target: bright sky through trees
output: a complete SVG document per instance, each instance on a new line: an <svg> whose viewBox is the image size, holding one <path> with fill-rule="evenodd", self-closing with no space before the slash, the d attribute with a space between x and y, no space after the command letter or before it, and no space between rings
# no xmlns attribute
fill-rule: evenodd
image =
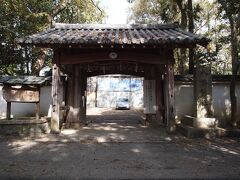
<svg viewBox="0 0 240 180"><path fill-rule="evenodd" d="M127 12L129 8L129 2L128 4L127 0L100 0L101 6L104 7L106 13L108 17L107 16L105 24L126 24L127 22Z"/></svg>

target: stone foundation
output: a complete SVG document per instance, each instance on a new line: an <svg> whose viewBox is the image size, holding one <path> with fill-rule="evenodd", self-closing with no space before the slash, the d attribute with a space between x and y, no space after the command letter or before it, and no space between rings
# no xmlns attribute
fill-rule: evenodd
<svg viewBox="0 0 240 180"><path fill-rule="evenodd" d="M206 129L211 128L217 128L219 123L217 119L215 118L198 118L190 116L184 116L184 117L181 121L181 123L187 125L197 128L202 128Z"/></svg>
<svg viewBox="0 0 240 180"><path fill-rule="evenodd" d="M0 135L20 136L33 136L37 135L46 134L50 133L50 125L49 127L50 120L46 118L42 118L38 120L37 120L33 118L26 118L22 119L20 118L18 119L4 120L0 120Z"/></svg>

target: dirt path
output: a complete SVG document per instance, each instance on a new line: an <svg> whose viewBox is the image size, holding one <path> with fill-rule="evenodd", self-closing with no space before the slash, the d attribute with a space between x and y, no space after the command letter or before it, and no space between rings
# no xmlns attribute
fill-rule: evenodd
<svg viewBox="0 0 240 180"><path fill-rule="evenodd" d="M240 176L240 140L224 139L217 139L209 141L205 140L192 140L186 139L182 136L166 135L161 127L145 127L138 123L139 114L133 111L110 112L101 110L101 113L105 112L104 116L95 115L95 119L89 126L79 130L65 130L59 135L52 135L36 138L0 138L0 179L106 179L154 179L177 178L184 179L188 178L217 179L238 179ZM116 116L112 113L121 113Z"/></svg>

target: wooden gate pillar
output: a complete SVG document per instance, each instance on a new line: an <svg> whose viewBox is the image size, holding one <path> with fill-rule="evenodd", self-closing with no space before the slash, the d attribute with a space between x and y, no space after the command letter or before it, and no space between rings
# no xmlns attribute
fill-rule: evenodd
<svg viewBox="0 0 240 180"><path fill-rule="evenodd" d="M165 87L165 113L166 123L169 131L171 132L175 131L176 127L175 117L175 113L174 94L174 62L173 49L170 49L165 52L167 60L166 67Z"/></svg>
<svg viewBox="0 0 240 180"><path fill-rule="evenodd" d="M79 91L80 95L80 122L84 124L86 123L86 111L87 91L86 93L87 87L87 78L86 71L83 67L82 69L81 67L80 72L81 75L79 81L80 79L79 85L80 83L80 93Z"/></svg>
<svg viewBox="0 0 240 180"><path fill-rule="evenodd" d="M66 118L66 122L70 124L75 123L85 123L86 119L86 94L87 78L85 70L83 69L81 65L71 65L69 68L69 74L67 96L67 105L69 108L69 110Z"/></svg>
<svg viewBox="0 0 240 180"><path fill-rule="evenodd" d="M156 78L155 76L156 80L156 121L159 123L164 123L164 113L163 98L164 100L163 96L164 92L163 94L163 80L164 72L164 68L162 68L162 65L158 65L158 67L156 67Z"/></svg>
<svg viewBox="0 0 240 180"><path fill-rule="evenodd" d="M61 81L60 72L60 56L59 51L54 51L53 65L52 70L52 110L51 127L51 131L54 133L58 133L60 129L60 125L62 118L61 109L63 98L63 85Z"/></svg>
<svg viewBox="0 0 240 180"><path fill-rule="evenodd" d="M151 104L151 108L148 108L146 107L150 105L145 104L146 103L146 99L150 100L149 99L149 96L151 96L151 90L147 88L145 90L145 86L144 84L144 108L145 108L144 112L146 117L146 120L145 125L146 123L146 122L150 122L153 118L156 115L154 110L151 110L150 109L151 109L155 108L154 106L153 108ZM144 80L155 80L155 67L150 65L148 66L146 66L145 69ZM155 101L155 97L154 96L152 100L152 101ZM150 110L150 111L152 111L151 113L146 111L148 111ZM156 104L153 102L155 106ZM154 95L155 96L155 92ZM147 110L145 109L149 109ZM150 92L147 92L148 91Z"/></svg>

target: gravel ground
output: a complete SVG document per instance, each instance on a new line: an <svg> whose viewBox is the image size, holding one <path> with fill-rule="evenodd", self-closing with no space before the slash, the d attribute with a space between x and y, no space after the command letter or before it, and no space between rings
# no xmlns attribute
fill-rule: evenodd
<svg viewBox="0 0 240 180"><path fill-rule="evenodd" d="M228 138L209 140L198 139L193 140L187 139L179 135L166 135L164 128L153 126L145 127L138 123L140 116L136 111L112 111L104 109L99 109L93 112L89 112L89 117L92 122L90 125L79 130L63 130L60 135L50 135L34 138L0 137L0 179L167 179L177 178L182 179L239 179L240 175L240 139L226 139Z"/></svg>

